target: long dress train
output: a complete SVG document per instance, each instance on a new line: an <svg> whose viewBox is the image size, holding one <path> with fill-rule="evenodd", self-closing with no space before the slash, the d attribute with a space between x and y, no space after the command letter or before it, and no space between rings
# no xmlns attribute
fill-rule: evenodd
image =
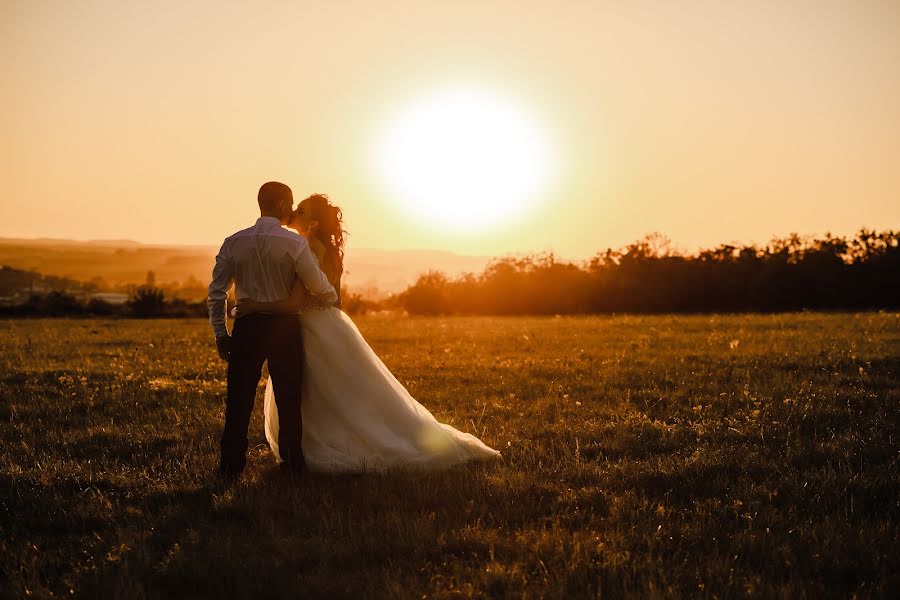
<svg viewBox="0 0 900 600"><path fill-rule="evenodd" d="M302 420L303 431L302 448L307 467L316 472L358 472L397 467L441 468L480 458L495 458L501 455L474 436L437 421L427 409L415 400L375 354L350 318L338 308L329 307L304 311L300 317L304 344L303 383ZM278 460L278 416L270 377L265 390L265 428L267 439Z"/></svg>

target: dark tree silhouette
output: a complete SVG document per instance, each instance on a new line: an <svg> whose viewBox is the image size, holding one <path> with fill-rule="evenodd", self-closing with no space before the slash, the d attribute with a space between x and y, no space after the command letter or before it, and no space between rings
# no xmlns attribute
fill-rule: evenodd
<svg viewBox="0 0 900 600"><path fill-rule="evenodd" d="M449 281L443 273L431 271L420 276L415 284L402 293L401 303L411 314L434 315L449 312L450 306L448 299L448 289Z"/></svg>
<svg viewBox="0 0 900 600"><path fill-rule="evenodd" d="M612 312L770 311L896 308L900 305L900 232L862 230L851 240L826 234L822 239L804 238L795 234L772 240L766 247L723 245L691 255L678 253L664 236L654 233L619 250L605 249L583 264L563 263L551 254L494 260L480 275L467 274L452 280L438 272L426 273L398 297L400 305L412 314L562 314Z"/></svg>
<svg viewBox="0 0 900 600"><path fill-rule="evenodd" d="M128 302L128 306L132 316L140 318L149 318L163 316L166 312L166 306L165 295L163 291L157 288L145 285L138 288Z"/></svg>

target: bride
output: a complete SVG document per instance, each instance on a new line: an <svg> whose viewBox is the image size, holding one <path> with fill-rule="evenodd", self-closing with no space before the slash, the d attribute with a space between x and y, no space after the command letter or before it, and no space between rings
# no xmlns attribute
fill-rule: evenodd
<svg viewBox="0 0 900 600"><path fill-rule="evenodd" d="M475 459L500 457L500 453L486 445L474 436L437 421L429 411L414 399L371 349L353 322L338 306L319 305L298 280L289 298L278 302L238 301L238 316L251 312L294 313L300 310L304 362L296 367L303 370L302 415L302 448L306 466L311 470L321 472L357 472L399 467L441 468ZM315 194L300 202L288 225L306 238L322 269L335 289L339 291L343 265L343 245L342 212L323 194ZM270 377L265 392L265 432L272 450L280 462L278 443L278 416Z"/></svg>

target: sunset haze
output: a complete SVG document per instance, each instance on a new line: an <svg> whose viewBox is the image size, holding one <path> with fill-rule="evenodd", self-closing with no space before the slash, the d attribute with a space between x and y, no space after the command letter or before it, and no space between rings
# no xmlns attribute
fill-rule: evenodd
<svg viewBox="0 0 900 600"><path fill-rule="evenodd" d="M255 193L262 182L275 179L291 185L296 200L316 191L326 193L343 209L351 248L437 249L478 256L548 250L576 259L658 230L687 250L729 241L760 243L789 232L850 234L860 228L900 228L900 4L891 0L766 2L457 2L452 5L414 2L85 2L7 1L0 4L0 98L0 238L131 239L151 243L212 245L256 219ZM486 228L446 227L410 211L386 182L379 162L392 122L438 91L463 87L498 98L527 117L550 167L531 199L503 209L509 214ZM440 197L444 217L455 209L454 194ZM479 208L459 199L460 222Z"/></svg>

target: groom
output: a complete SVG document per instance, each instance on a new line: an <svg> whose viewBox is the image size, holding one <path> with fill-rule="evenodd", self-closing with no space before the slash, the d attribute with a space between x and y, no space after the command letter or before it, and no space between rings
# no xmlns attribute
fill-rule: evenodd
<svg viewBox="0 0 900 600"><path fill-rule="evenodd" d="M236 299L248 298L263 302L283 300L289 296L294 280L298 277L309 291L328 304L337 302L337 294L321 270L305 239L297 234L282 227L290 221L293 201L291 189L282 183L268 182L259 188L258 201L261 216L252 227L235 233L224 241L218 254L208 291L209 318L214 332L219 356L228 362L225 426L221 441L219 472L226 482L233 483L238 479L246 463L247 437L250 418L263 363L268 360L279 420L279 452L288 468L299 471L304 468L301 444L302 426L301 417L302 349L301 327L296 315L250 314L236 319L231 336L226 329L226 299L228 291L234 283Z"/></svg>

